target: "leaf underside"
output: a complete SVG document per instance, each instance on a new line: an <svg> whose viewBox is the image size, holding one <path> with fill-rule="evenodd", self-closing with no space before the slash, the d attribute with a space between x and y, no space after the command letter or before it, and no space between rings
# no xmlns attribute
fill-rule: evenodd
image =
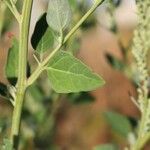
<svg viewBox="0 0 150 150"><path fill-rule="evenodd" d="M14 82L11 80L16 80L18 75L18 59L19 45L18 40L14 38L12 42L12 47L10 48L9 49L7 60L7 62L5 68L5 74L7 78L11 83L11 81Z"/></svg>
<svg viewBox="0 0 150 150"><path fill-rule="evenodd" d="M47 14L46 18L47 20L48 25L54 30L58 32L60 32L66 28L67 28L70 22L71 18L71 11L70 6L68 0L49 0L49 2Z"/></svg>

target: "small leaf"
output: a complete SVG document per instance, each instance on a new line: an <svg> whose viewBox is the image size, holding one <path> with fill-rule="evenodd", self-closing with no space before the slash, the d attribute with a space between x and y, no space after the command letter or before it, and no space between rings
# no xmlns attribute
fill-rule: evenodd
<svg viewBox="0 0 150 150"><path fill-rule="evenodd" d="M41 54L43 53L52 47L54 42L53 35L51 29L48 25L46 21L46 13L44 13L37 22L32 36L31 38L31 42L32 46L36 51L37 52Z"/></svg>
<svg viewBox="0 0 150 150"><path fill-rule="evenodd" d="M105 116L107 121L111 126L113 130L117 132L121 135L125 137L127 137L129 133L130 131L131 133L132 128L129 120L124 116L115 112L105 112L104 116Z"/></svg>
<svg viewBox="0 0 150 150"><path fill-rule="evenodd" d="M4 139L3 143L2 150L13 150L13 147L11 141L8 139Z"/></svg>
<svg viewBox="0 0 150 150"><path fill-rule="evenodd" d="M93 149L96 150L118 150L118 149L115 145L111 144L106 144L98 146L97 146Z"/></svg>
<svg viewBox="0 0 150 150"><path fill-rule="evenodd" d="M5 73L7 78L17 78L18 72L18 57L19 45L18 40L14 38L12 42L12 46L9 50L8 55L7 62L5 70Z"/></svg>
<svg viewBox="0 0 150 150"><path fill-rule="evenodd" d="M5 74L9 82L14 85L16 84L18 75L18 64L19 48L19 43L17 39L15 38L13 38L12 42L12 46L13 47L9 48L9 50L7 58L7 62L5 68ZM27 67L27 76L31 75L30 74L30 67L28 62Z"/></svg>
<svg viewBox="0 0 150 150"><path fill-rule="evenodd" d="M104 85L105 82L104 81L100 76L94 73L84 64L79 60L72 55L68 53L63 51L59 51L51 60L49 63L48 69L47 70L49 79L51 83L52 88L57 92L60 93L67 93L84 91L88 91L93 90L99 87Z"/></svg>
<svg viewBox="0 0 150 150"><path fill-rule="evenodd" d="M54 30L58 32L60 32L67 28L69 25L71 18L71 11L70 6L68 0L49 0L49 2L47 14L46 18L47 20L48 25Z"/></svg>

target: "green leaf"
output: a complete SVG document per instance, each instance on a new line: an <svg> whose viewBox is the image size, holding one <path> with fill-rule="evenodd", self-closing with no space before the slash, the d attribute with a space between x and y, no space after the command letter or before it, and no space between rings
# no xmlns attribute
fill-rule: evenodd
<svg viewBox="0 0 150 150"><path fill-rule="evenodd" d="M68 2L68 0L49 0L49 2L47 14L46 18L47 20L48 25L54 30L58 32L60 32L67 28L69 25L71 18L71 11L70 6Z"/></svg>
<svg viewBox="0 0 150 150"><path fill-rule="evenodd" d="M12 46L13 47L9 48L7 59L7 62L5 68L5 74L8 80L11 84L15 85L17 80L18 74L18 63L19 59L18 61L19 51L19 43L17 39L15 38L13 38L12 42ZM30 67L28 62L27 67L27 77L31 76L30 75Z"/></svg>
<svg viewBox="0 0 150 150"><path fill-rule="evenodd" d="M101 77L94 73L84 64L79 60L72 55L68 53L63 51L59 51L51 60L49 63L48 68L47 70L49 79L51 83L52 88L57 92L60 93L67 93L84 91L88 91L93 90L99 87L104 85L105 82L104 81Z"/></svg>
<svg viewBox="0 0 150 150"><path fill-rule="evenodd" d="M48 25L46 19L46 13L44 13L37 22L32 36L31 38L31 42L32 46L36 51L37 52L41 54L43 53L52 47L54 42L53 35L51 29Z"/></svg>
<svg viewBox="0 0 150 150"><path fill-rule="evenodd" d="M104 116L106 117L107 122L111 125L112 129L121 135L125 137L127 137L130 131L131 133L132 129L132 128L130 123L128 119L124 116L115 112L105 112Z"/></svg>
<svg viewBox="0 0 150 150"><path fill-rule="evenodd" d="M106 144L98 146L97 146L93 149L96 150L118 150L118 149L115 145L111 144Z"/></svg>
<svg viewBox="0 0 150 150"><path fill-rule="evenodd" d="M18 74L18 59L19 45L18 41L15 37L12 42L12 46L9 50L8 54L7 61L5 68L5 74L9 81L13 79L16 79Z"/></svg>
<svg viewBox="0 0 150 150"><path fill-rule="evenodd" d="M10 140L8 139L4 139L3 143L2 150L13 150L12 144Z"/></svg>

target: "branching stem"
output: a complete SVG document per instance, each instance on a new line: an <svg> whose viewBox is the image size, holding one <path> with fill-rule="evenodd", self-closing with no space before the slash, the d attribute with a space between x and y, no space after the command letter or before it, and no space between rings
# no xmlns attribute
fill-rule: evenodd
<svg viewBox="0 0 150 150"><path fill-rule="evenodd" d="M66 36L61 44L60 44L45 58L43 62L41 62L41 63L33 73L28 80L27 83L28 86L32 84L35 80L36 82L36 80L42 72L43 70L43 68L45 68L49 61L60 49L69 39L78 29L82 24L95 10L104 0L97 0L93 5L91 8L79 21Z"/></svg>
<svg viewBox="0 0 150 150"><path fill-rule="evenodd" d="M13 146L15 149L16 150L18 149L18 144L20 125L21 119L21 115L23 104L26 88L26 82L27 66L28 48L28 42L29 32L31 13L33 0L28 0L24 2L22 14L20 24L19 22L20 32L19 50L19 55L18 72L18 76L16 96L14 109L13 114L12 122L11 135L11 139Z"/></svg>
<svg viewBox="0 0 150 150"><path fill-rule="evenodd" d="M13 148L16 150L18 149L18 145L20 128L21 120L21 116L24 100L25 95L27 87L33 83L45 69L49 61L56 53L68 40L82 24L95 10L104 0L96 0L91 8L81 19L74 27L66 36L64 39L62 35L62 40L59 45L55 48L53 52L46 57L42 62L40 62L37 68L33 73L27 81L27 79L26 74L27 76L27 68L28 48L29 29L30 25L31 13L32 8L33 0L27 0L23 2L23 6L22 15L20 15L15 5L16 0L12 0L8 1L4 0L4 1L16 18L18 20L19 24L20 31L19 36L20 34L19 40L20 38L19 45L19 50L18 75L18 79L16 87L16 95L14 109L13 113L12 120L11 137L10 138L13 145Z"/></svg>

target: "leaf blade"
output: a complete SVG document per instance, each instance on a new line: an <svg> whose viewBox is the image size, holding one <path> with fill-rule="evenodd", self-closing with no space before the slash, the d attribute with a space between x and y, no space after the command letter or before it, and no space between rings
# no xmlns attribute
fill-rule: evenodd
<svg viewBox="0 0 150 150"><path fill-rule="evenodd" d="M54 30L58 32L60 32L64 30L66 28L67 28L70 22L71 18L71 11L70 6L68 0L50 0L49 2L47 14L46 18L47 20L48 25Z"/></svg>
<svg viewBox="0 0 150 150"><path fill-rule="evenodd" d="M42 54L52 47L54 42L53 35L51 30L46 21L46 13L44 13L39 19L36 24L35 27L34 31L31 38L31 44L34 49L34 51L35 49L37 53Z"/></svg>
<svg viewBox="0 0 150 150"><path fill-rule="evenodd" d="M12 46L13 47L9 48L9 50L7 58L7 62L5 68L5 74L7 78L10 82L16 82L16 81L18 74L18 59L19 47L19 43L17 39L15 38L13 38L12 42Z"/></svg>
<svg viewBox="0 0 150 150"><path fill-rule="evenodd" d="M61 51L57 53L50 62L48 68L48 76L52 85L52 87L56 92L61 93L68 93L84 91L89 91L97 88L103 85L104 85L104 81L101 77L94 73L84 64L79 60L67 52Z"/></svg>
<svg viewBox="0 0 150 150"><path fill-rule="evenodd" d="M118 113L111 111L113 112L105 112L104 116L105 116L107 121L111 126L113 130L117 132L121 135L125 137L127 137L130 131L131 133L132 129L132 128L130 123L128 119L124 116Z"/></svg>
<svg viewBox="0 0 150 150"><path fill-rule="evenodd" d="M8 52L7 61L5 67L5 75L9 82L13 85L15 85L17 81L18 75L18 69L19 65L18 67L19 59L19 43L17 39L15 38L13 38L12 42L12 46L10 47ZM28 62L27 65L27 77L30 76L30 66Z"/></svg>

